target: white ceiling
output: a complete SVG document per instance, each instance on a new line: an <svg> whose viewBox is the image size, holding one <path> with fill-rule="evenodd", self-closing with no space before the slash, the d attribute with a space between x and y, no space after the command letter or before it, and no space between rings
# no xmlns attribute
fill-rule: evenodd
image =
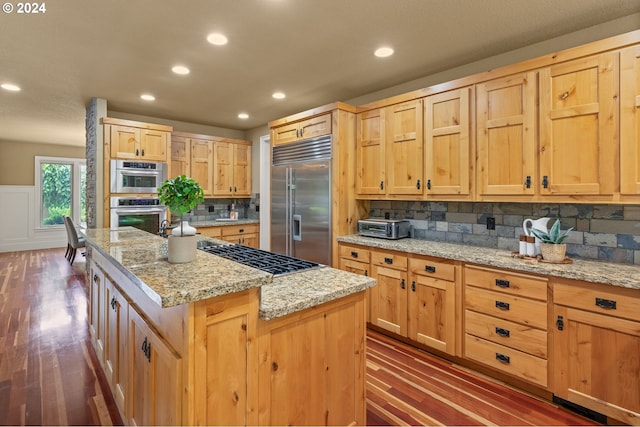
<svg viewBox="0 0 640 427"><path fill-rule="evenodd" d="M84 115L86 102L93 97L106 99L110 110L240 130L262 126L269 121L335 101L343 101L538 42L640 12L640 0L132 0L57 0L46 2L46 12L34 15L0 13L0 83L9 82L22 86L21 92L0 91L0 140L46 142L69 145L84 145ZM205 38L211 32L223 32L230 40L224 47L210 45ZM372 56L373 50L382 44L393 46L396 54L383 60ZM174 64L184 64L192 70L188 76L177 76L170 71ZM139 99L141 92L153 93L157 100L150 104ZM270 97L275 90L285 91L287 98L278 102ZM237 119L238 112L248 112L249 120Z"/></svg>

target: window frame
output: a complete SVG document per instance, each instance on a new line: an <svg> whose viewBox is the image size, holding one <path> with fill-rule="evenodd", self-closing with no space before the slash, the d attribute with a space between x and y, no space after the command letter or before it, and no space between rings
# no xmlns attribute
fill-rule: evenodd
<svg viewBox="0 0 640 427"><path fill-rule="evenodd" d="M42 230L58 230L64 228L64 224L44 225L42 215L42 164L57 164L70 165L72 169L71 172L71 217L76 224L79 224L81 219L81 200L80 196L81 186L81 167L86 167L86 159L82 158L50 157L52 156L35 156L35 199L34 203L35 209L35 229Z"/></svg>

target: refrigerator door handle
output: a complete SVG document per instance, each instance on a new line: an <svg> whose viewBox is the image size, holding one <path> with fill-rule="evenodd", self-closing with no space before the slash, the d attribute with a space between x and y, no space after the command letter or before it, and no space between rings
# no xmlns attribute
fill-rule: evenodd
<svg viewBox="0 0 640 427"><path fill-rule="evenodd" d="M292 237L294 241L300 241L302 240L301 233L302 233L301 228L301 215L297 214L292 216Z"/></svg>

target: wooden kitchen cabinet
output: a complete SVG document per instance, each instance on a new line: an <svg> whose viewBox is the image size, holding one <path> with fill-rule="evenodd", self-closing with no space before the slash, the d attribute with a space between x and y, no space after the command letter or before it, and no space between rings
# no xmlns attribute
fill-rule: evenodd
<svg viewBox="0 0 640 427"><path fill-rule="evenodd" d="M129 308L129 343L130 375L129 382L130 402L128 424L133 425L182 425L182 358L148 323L132 304Z"/></svg>
<svg viewBox="0 0 640 427"><path fill-rule="evenodd" d="M555 366L553 380L553 391L555 395L623 422L633 425L640 425L640 300L635 289L617 288L613 286L558 279L553 284L554 311L553 344Z"/></svg>
<svg viewBox="0 0 640 427"><path fill-rule="evenodd" d="M127 414L128 380L128 350L129 346L127 341L128 335L128 302L115 285L105 275L104 289L104 300L105 306L102 307L105 314L105 354L103 367L110 386L118 407L122 409L123 413Z"/></svg>
<svg viewBox="0 0 640 427"><path fill-rule="evenodd" d="M299 141L305 139L331 134L332 132L332 122L331 113L320 115L296 122L276 127L272 129L272 145L277 145Z"/></svg>
<svg viewBox="0 0 640 427"><path fill-rule="evenodd" d="M395 252L371 251L371 276L377 280L376 286L370 288L370 320L372 324L402 336L407 336L407 284L408 280L407 265L407 255Z"/></svg>
<svg viewBox="0 0 640 427"><path fill-rule="evenodd" d="M356 135L356 195L384 195L386 192L384 184L385 180L385 164L386 160L385 135L385 121L386 113L384 108L382 108L357 114Z"/></svg>
<svg viewBox="0 0 640 427"><path fill-rule="evenodd" d="M167 126L145 124L141 123L143 127L139 127L115 124L107 124L108 129L105 129L105 136L109 134L109 141L104 141L110 145L110 157L113 159L133 159L142 161L159 162L168 162L168 157L170 136L172 128Z"/></svg>
<svg viewBox="0 0 640 427"><path fill-rule="evenodd" d="M95 262L90 262L89 267L90 274L89 275L89 297L90 301L89 312L89 328L90 334L97 358L101 364L104 359L104 351L106 335L105 324L105 309L106 305L104 291L104 273Z"/></svg>
<svg viewBox="0 0 640 427"><path fill-rule="evenodd" d="M251 142L243 141L217 140L214 143L214 155L213 196L240 197L251 197L252 147Z"/></svg>
<svg viewBox="0 0 640 427"><path fill-rule="evenodd" d="M540 143L539 150L541 195L611 195L614 191L614 180L619 163L616 149L618 138L617 132L618 110L618 52L608 52L550 66L540 70Z"/></svg>
<svg viewBox="0 0 640 427"><path fill-rule="evenodd" d="M214 165L213 160L213 141L204 139L190 138L190 177L192 178L200 184L203 190L205 196L213 196L213 169Z"/></svg>
<svg viewBox="0 0 640 427"><path fill-rule="evenodd" d="M476 86L477 160L477 189L479 197L507 195L512 196L530 196L535 195L539 180L536 160L537 150L537 92L535 72L528 72L481 83Z"/></svg>
<svg viewBox="0 0 640 427"><path fill-rule="evenodd" d="M370 250L360 246L341 243L339 245L339 263L338 268L349 272L369 277L371 269L370 260ZM369 302L371 299L371 288L366 289L366 299L367 303L366 312L367 322L371 322L370 306Z"/></svg>
<svg viewBox="0 0 640 427"><path fill-rule="evenodd" d="M620 122L620 192L624 195L640 195L640 46L634 46L621 51L620 57L621 67L621 89L620 99L621 105Z"/></svg>
<svg viewBox="0 0 640 427"><path fill-rule="evenodd" d="M191 171L191 149L190 138L173 134L172 133L171 144L171 171L170 178L185 175L190 177Z"/></svg>
<svg viewBox="0 0 640 427"><path fill-rule="evenodd" d="M385 118L387 122L385 126L385 144L384 157L385 161L386 193L394 195L420 195L424 192L422 188L423 182L423 122L422 99L391 106L386 108ZM365 164L361 167L366 169Z"/></svg>
<svg viewBox="0 0 640 427"><path fill-rule="evenodd" d="M259 248L259 224L246 224L244 225L234 225L221 227L221 234L220 238L223 240L256 248Z"/></svg>

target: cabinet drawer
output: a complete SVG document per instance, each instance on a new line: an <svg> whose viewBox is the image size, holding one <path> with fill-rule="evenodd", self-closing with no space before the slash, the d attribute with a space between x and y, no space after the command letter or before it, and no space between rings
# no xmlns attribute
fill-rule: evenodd
<svg viewBox="0 0 640 427"><path fill-rule="evenodd" d="M222 227L199 227L197 230L201 235L209 237L217 238L221 237Z"/></svg>
<svg viewBox="0 0 640 427"><path fill-rule="evenodd" d="M587 285L583 286L560 283L553 283L553 298L555 304L567 306L589 311L632 320L636 321L640 321L640 290L631 289L617 288L613 286L603 285Z"/></svg>
<svg viewBox="0 0 640 427"><path fill-rule="evenodd" d="M525 298L468 286L465 286L465 309L471 310L529 326L545 330L547 329L547 303Z"/></svg>
<svg viewBox="0 0 640 427"><path fill-rule="evenodd" d="M339 258L351 259L367 263L370 261L370 251L359 247L349 246L340 245L339 252Z"/></svg>
<svg viewBox="0 0 640 427"><path fill-rule="evenodd" d="M383 267L407 271L407 258L408 257L393 253L381 252L371 252L371 261L372 265L385 266Z"/></svg>
<svg viewBox="0 0 640 427"><path fill-rule="evenodd" d="M466 334L465 337L465 357L527 381L546 387L548 383L547 374L547 360L494 343Z"/></svg>
<svg viewBox="0 0 640 427"><path fill-rule="evenodd" d="M259 233L259 224L246 224L242 225L226 226L222 227L222 237L228 236L244 234L253 233Z"/></svg>
<svg viewBox="0 0 640 427"><path fill-rule="evenodd" d="M418 275L427 276L449 281L455 281L455 268L454 261L442 260L438 260L428 257L417 257L409 259L409 270L410 272Z"/></svg>
<svg viewBox="0 0 640 427"><path fill-rule="evenodd" d="M466 333L496 343L545 359L548 353L547 332L539 329L532 328L528 326L467 310L465 313L465 327Z"/></svg>
<svg viewBox="0 0 640 427"><path fill-rule="evenodd" d="M465 266L465 283L474 286L515 295L547 301L547 279L493 269L474 266Z"/></svg>

